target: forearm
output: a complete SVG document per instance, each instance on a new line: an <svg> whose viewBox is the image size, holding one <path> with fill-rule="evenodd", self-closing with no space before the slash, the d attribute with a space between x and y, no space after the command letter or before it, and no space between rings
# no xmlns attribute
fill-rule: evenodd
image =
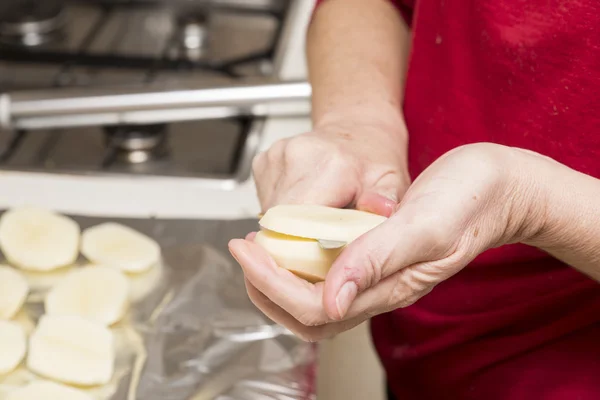
<svg viewBox="0 0 600 400"><path fill-rule="evenodd" d="M530 225L538 224L535 234L525 242L541 249L596 280L600 281L600 180L576 171L554 161L537 156L538 160L531 160L531 165L535 164L533 171L532 187L536 187L531 209L538 221L531 221Z"/></svg>
<svg viewBox="0 0 600 400"><path fill-rule="evenodd" d="M408 54L409 34L405 22L389 0L326 0L317 10L308 32L307 47L309 78L313 88L312 110L315 127L352 114L368 118L372 117L391 120L401 119L401 108Z"/></svg>

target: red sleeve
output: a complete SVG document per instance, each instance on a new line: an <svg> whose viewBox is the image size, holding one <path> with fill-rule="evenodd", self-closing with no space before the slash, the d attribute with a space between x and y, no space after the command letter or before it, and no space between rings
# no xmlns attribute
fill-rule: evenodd
<svg viewBox="0 0 600 400"><path fill-rule="evenodd" d="M410 26L412 22L413 12L416 0L386 0L391 2L398 9L408 25ZM316 0L315 10L321 4L328 0Z"/></svg>

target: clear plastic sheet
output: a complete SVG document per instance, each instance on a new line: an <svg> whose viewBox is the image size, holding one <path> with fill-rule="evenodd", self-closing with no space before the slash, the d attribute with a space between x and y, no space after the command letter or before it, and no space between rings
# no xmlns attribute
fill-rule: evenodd
<svg viewBox="0 0 600 400"><path fill-rule="evenodd" d="M132 308L124 320L112 328L116 337L117 353L114 380L106 386L85 389L95 400L218 400L315 399L316 347L300 341L283 328L271 322L251 304L246 294L241 271L226 254L226 243L229 238L242 236L254 227L254 221L200 221L116 220L154 237L161 245L163 252L163 264L142 275L131 278L133 298ZM26 274L34 288L25 309L17 318L30 332L43 311L43 299L48 287L67 271L52 274ZM10 391L37 377L22 367L9 375L0 378L0 400ZM76 218L83 228L105 221L93 218Z"/></svg>

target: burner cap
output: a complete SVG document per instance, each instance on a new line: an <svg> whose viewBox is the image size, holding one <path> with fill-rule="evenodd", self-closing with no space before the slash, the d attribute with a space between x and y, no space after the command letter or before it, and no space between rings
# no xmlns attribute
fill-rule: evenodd
<svg viewBox="0 0 600 400"><path fill-rule="evenodd" d="M160 158L166 154L166 147L167 129L166 125L159 124L155 125L144 125L140 126L134 125L128 125L110 126L104 128L105 132L106 143L109 149L116 154L116 158L127 163L131 164L144 162Z"/></svg>
<svg viewBox="0 0 600 400"><path fill-rule="evenodd" d="M176 22L179 29L179 47L188 59L196 61L202 57L207 49L208 41L209 10L201 9L188 13L179 15Z"/></svg>
<svg viewBox="0 0 600 400"><path fill-rule="evenodd" d="M62 1L58 0L9 0L0 11L0 37L5 42L13 44L19 44L27 46L37 46L51 41L55 36L56 32L60 30L63 26L65 21L64 14L64 5Z"/></svg>

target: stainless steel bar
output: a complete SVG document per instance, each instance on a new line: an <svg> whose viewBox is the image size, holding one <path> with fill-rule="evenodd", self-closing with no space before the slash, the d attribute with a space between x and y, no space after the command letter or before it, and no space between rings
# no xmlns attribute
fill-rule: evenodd
<svg viewBox="0 0 600 400"><path fill-rule="evenodd" d="M0 125L5 128L24 127L18 121L52 120L54 127L65 127L72 126L71 120L78 120L76 125L97 124L100 116L105 119L111 119L115 122L126 121L134 124L137 116L141 124L147 119L153 119L153 123L160 122L172 122L181 118L188 120L193 117L193 112L199 112L199 119L211 117L211 110L216 119L234 115L261 115L271 104L280 110L278 115L307 115L306 107L281 107L282 103L296 102L307 103L311 95L310 83L304 82L276 82L276 83L229 85L217 87L178 90L166 89L131 89L124 91L86 89L66 90L61 89L31 92L27 91L7 93L0 96ZM145 114L147 118L139 118Z"/></svg>
<svg viewBox="0 0 600 400"><path fill-rule="evenodd" d="M258 105L248 108L220 107L206 107L163 110L153 110L75 115L38 116L19 118L12 121L9 128L31 131L45 129L59 129L89 126L102 126L122 124L131 125L138 125L192 121L229 118L240 116L265 117L303 117L310 114L310 105L308 101L302 102L298 101L275 105Z"/></svg>

